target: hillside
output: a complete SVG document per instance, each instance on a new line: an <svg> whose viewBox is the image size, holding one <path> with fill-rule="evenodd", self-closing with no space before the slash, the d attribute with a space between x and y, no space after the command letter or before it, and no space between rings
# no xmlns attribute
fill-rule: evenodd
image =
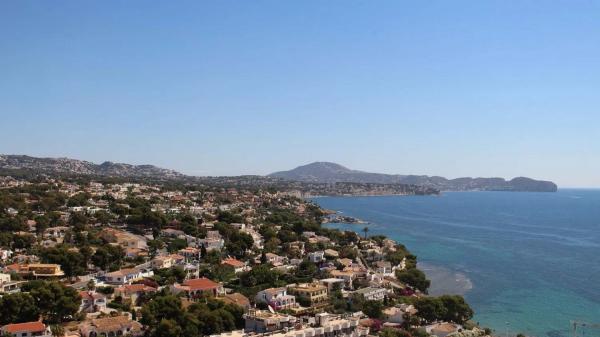
<svg viewBox="0 0 600 337"><path fill-rule="evenodd" d="M184 176L176 171L161 168L151 165L136 165L108 162L97 164L91 162L66 158L40 158L23 155L0 155L0 169L11 170L27 170L34 171L38 173L55 174L95 175L100 176L123 177L144 177L166 179Z"/></svg>
<svg viewBox="0 0 600 337"><path fill-rule="evenodd" d="M472 191L476 190L511 191L531 191L554 192L558 189L555 183L520 177L508 181L501 178L466 178L448 179L436 176L412 175L392 175L352 170L338 164L326 162L318 162L298 167L292 170L273 173L267 176L209 177L190 177L173 170L160 168L152 165L137 165L108 162L97 164L88 161L66 158L40 158L23 155L0 155L0 170L23 170L36 174L58 174L129 178L174 179L181 181L193 181L211 184L257 186L276 186L299 190L307 194L330 195L355 194L436 194L440 191Z"/></svg>
<svg viewBox="0 0 600 337"><path fill-rule="evenodd" d="M523 177L518 177L507 181L502 178L466 178L448 179L437 176L413 175L397 175L373 173L349 169L336 163L324 162L316 162L307 165L301 166L291 170L272 173L268 176L289 180L317 183L333 183L340 182L363 183L392 184L405 184L422 186L447 191L474 191L478 190L489 191L520 191L557 192L557 185L549 181L541 181Z"/></svg>
<svg viewBox="0 0 600 337"><path fill-rule="evenodd" d="M149 180L158 181L169 181L175 184L197 184L225 188L242 188L272 189L289 192L302 197L318 196L363 195L385 195L394 194L423 195L440 194L435 188L404 184L355 183L351 182L327 183L297 181L265 176L244 176L202 177L188 176L172 170L160 168L150 165L136 165L108 162L97 164L91 162L66 158L40 158L22 155L0 155L0 176L11 176L32 178L40 175L60 177L81 178L100 180L107 179L111 180L120 179L145 181Z"/></svg>

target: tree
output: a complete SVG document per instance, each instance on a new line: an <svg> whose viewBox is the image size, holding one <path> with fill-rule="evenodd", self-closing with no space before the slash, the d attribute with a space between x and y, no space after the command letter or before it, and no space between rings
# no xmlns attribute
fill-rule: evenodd
<svg viewBox="0 0 600 337"><path fill-rule="evenodd" d="M69 223L74 229L77 232L83 231L89 221L89 218L84 214L80 212L74 212L76 213L72 213L69 219Z"/></svg>
<svg viewBox="0 0 600 337"><path fill-rule="evenodd" d="M369 230L369 228L365 226L363 229L364 234L364 238L367 239L367 234Z"/></svg>
<svg viewBox="0 0 600 337"><path fill-rule="evenodd" d="M179 283L183 282L186 276L185 270L181 266L177 266L172 268L166 269L155 269L153 278L161 285L175 284L175 282L179 282Z"/></svg>
<svg viewBox="0 0 600 337"><path fill-rule="evenodd" d="M363 310L363 305L365 301L363 296L358 294L354 294L351 296L351 300L352 301L348 302L348 311L355 312Z"/></svg>
<svg viewBox="0 0 600 337"><path fill-rule="evenodd" d="M305 307L310 307L312 304L310 298L307 296L303 295L301 296L297 296L296 299L297 302L300 306Z"/></svg>
<svg viewBox="0 0 600 337"><path fill-rule="evenodd" d="M265 241L264 246L264 250L268 252L276 252L280 249L281 245L281 241L278 238L274 237L276 238L272 238ZM299 257L299 251L297 254L298 254Z"/></svg>
<svg viewBox="0 0 600 337"><path fill-rule="evenodd" d="M47 216L43 215L42 215L34 217L34 221L36 222L36 233L41 234L48 228L50 224L50 220Z"/></svg>
<svg viewBox="0 0 600 337"><path fill-rule="evenodd" d="M356 259L357 255L357 250L353 247L347 246L345 246L341 248L339 253L341 258L348 258L353 260Z"/></svg>
<svg viewBox="0 0 600 337"><path fill-rule="evenodd" d="M51 323L60 323L66 320L73 319L74 315L78 312L81 302L81 298L79 294L74 288L66 286L58 282L32 281L25 284L22 288L23 291L28 291L34 299L37 306L41 314Z"/></svg>
<svg viewBox="0 0 600 337"><path fill-rule="evenodd" d="M474 313L461 295L444 295L439 297L424 297L420 298L414 303L415 307L418 311L418 316L427 322L431 322L439 320L453 322L459 324L463 324L472 318Z"/></svg>
<svg viewBox="0 0 600 337"><path fill-rule="evenodd" d="M5 324L27 322L37 320L40 314L36 303L33 297L27 293L15 293L13 294L8 294L0 297L0 326Z"/></svg>
<svg viewBox="0 0 600 337"><path fill-rule="evenodd" d="M319 272L319 270L318 266L314 263L307 260L303 260L298 266L296 272L296 277L303 279L307 279L307 281L309 281L313 279Z"/></svg>
<svg viewBox="0 0 600 337"><path fill-rule="evenodd" d="M382 337L412 337L412 335L408 332L404 330L401 330L393 328L386 328L388 327L384 328L379 332L379 336Z"/></svg>
<svg viewBox="0 0 600 337"><path fill-rule="evenodd" d="M157 327L163 319L176 319L182 317L184 312L181 305L181 300L177 297L173 295L165 295L163 296L158 296L143 306L141 311L142 315L140 322L151 327Z"/></svg>
<svg viewBox="0 0 600 337"><path fill-rule="evenodd" d="M96 286L95 281L94 279L91 279L87 282L86 287L89 290L87 291L92 291L94 290Z"/></svg>
<svg viewBox="0 0 600 337"><path fill-rule="evenodd" d="M90 194L81 192L70 197L68 201L67 202L67 206L69 207L84 206L88 205L88 201L90 198Z"/></svg>
<svg viewBox="0 0 600 337"><path fill-rule="evenodd" d="M245 233L238 231L234 230L229 237L226 246L227 251L232 255L238 258L242 258L246 255L246 251L253 247L253 240L251 236Z"/></svg>
<svg viewBox="0 0 600 337"><path fill-rule="evenodd" d="M96 222L103 224L107 224L112 220L113 216L109 213L105 211L99 211L94 214L94 218L96 219Z"/></svg>
<svg viewBox="0 0 600 337"><path fill-rule="evenodd" d="M379 319L383 317L383 304L379 301L374 301L370 300L364 302L362 308L363 313L370 317L370 318L374 318Z"/></svg>
<svg viewBox="0 0 600 337"><path fill-rule="evenodd" d="M185 239L173 238L175 239L171 239L169 243L168 242L167 250L172 253L175 252L176 252L187 247L187 242Z"/></svg>
<svg viewBox="0 0 600 337"><path fill-rule="evenodd" d="M393 265L397 265L401 263L405 257L406 256L404 252L397 250L396 251L390 252L388 252L385 258L388 261Z"/></svg>
<svg viewBox="0 0 600 337"><path fill-rule="evenodd" d="M32 235L27 234L25 235L20 235L18 234L13 236L13 247L17 249L28 249L32 247L32 246L36 241L35 237Z"/></svg>
<svg viewBox="0 0 600 337"><path fill-rule="evenodd" d="M196 236L198 235L198 223L195 217L190 214L187 214L187 213L182 215L179 219L181 223L181 227L184 232L189 235Z"/></svg>
<svg viewBox="0 0 600 337"><path fill-rule="evenodd" d="M277 237L281 242L286 243L291 242L298 241L299 237L299 235L292 231L287 229L282 229L277 233Z"/></svg>
<svg viewBox="0 0 600 337"><path fill-rule="evenodd" d="M222 257L223 257L221 252L220 251L216 249L211 249L213 250L208 251L203 257L204 262L212 265L216 265L221 263Z"/></svg>
<svg viewBox="0 0 600 337"><path fill-rule="evenodd" d="M421 291L426 293L430 285L430 280L427 279L425 274L421 271L415 268L413 268L406 270L396 270L396 276L398 280L408 285L413 288Z"/></svg>
<svg viewBox="0 0 600 337"><path fill-rule="evenodd" d="M210 335L241 328L244 324L243 316L244 310L242 307L232 304L225 304L224 302L208 298L203 302L197 302L188 307L187 310L182 307L180 299L172 294L160 294L142 307L142 315L141 322L148 327L147 332L147 336L152 337L176 337Z"/></svg>
<svg viewBox="0 0 600 337"><path fill-rule="evenodd" d="M92 249L89 245L86 245L79 248L79 252L81 255L83 260L83 264L82 267L86 269L87 269L89 264L90 264L92 255L94 253Z"/></svg>
<svg viewBox="0 0 600 337"><path fill-rule="evenodd" d="M235 268L229 265L223 264L217 264L210 267L211 268L206 268L200 271L200 275L208 278L212 280L223 282L227 282L234 278L235 278Z"/></svg>
<svg viewBox="0 0 600 337"><path fill-rule="evenodd" d="M242 286L247 287L253 287L259 285L262 287L267 288L276 287L280 277L280 272L273 270L271 270L269 265L260 265L255 267L251 270L247 272L240 275L240 282Z"/></svg>
<svg viewBox="0 0 600 337"><path fill-rule="evenodd" d="M413 304L418 311L417 315L425 321L425 322L430 323L442 319L446 316L447 312L442 302L439 298L431 297L421 297Z"/></svg>
<svg viewBox="0 0 600 337"><path fill-rule="evenodd" d="M243 218L238 214L234 214L228 211L219 211L217 215L217 219L219 222L223 222L228 224L235 223L241 223L243 222Z"/></svg>
<svg viewBox="0 0 600 337"><path fill-rule="evenodd" d="M153 258L156 256L159 250L164 248L165 245L163 241L161 240L148 240L147 242L148 250L149 248L150 257Z"/></svg>
<svg viewBox="0 0 600 337"><path fill-rule="evenodd" d="M261 264L267 264L268 262L267 255L266 257L266 252L263 250L261 254L260 261Z"/></svg>
<svg viewBox="0 0 600 337"><path fill-rule="evenodd" d="M87 265L83 255L76 251L70 251L66 246L56 247L47 249L41 252L41 256L43 261L48 263L52 263L59 264L65 273L66 276L71 277L85 274L87 267Z"/></svg>
<svg viewBox="0 0 600 337"><path fill-rule="evenodd" d="M119 246L115 246L108 244L110 245L106 245L98 247L95 253L91 259L94 265L98 267L103 270L108 270L112 269L114 270L119 268L125 255L123 248Z"/></svg>
<svg viewBox="0 0 600 337"><path fill-rule="evenodd" d="M158 337L176 337L183 336L183 332L182 328L176 321L169 319L162 319L154 332L151 336Z"/></svg>
<svg viewBox="0 0 600 337"><path fill-rule="evenodd" d="M470 306L466 302L462 296L458 295L444 295L439 297L439 298L446 310L446 314L444 320L460 324L462 324L472 318L474 313Z"/></svg>
<svg viewBox="0 0 600 337"><path fill-rule="evenodd" d="M126 220L127 223L133 225L144 225L148 227L153 228L159 229L165 224L167 220L164 214L152 211L149 206L143 205L137 205L137 207L133 207L130 212L130 216ZM136 203L137 201L130 200L132 203Z"/></svg>
<svg viewBox="0 0 600 337"><path fill-rule="evenodd" d="M335 313L345 313L347 309L347 305L348 303L347 299L343 297L343 294L340 287L336 285L332 290L330 296L330 302L333 307L334 314Z"/></svg>

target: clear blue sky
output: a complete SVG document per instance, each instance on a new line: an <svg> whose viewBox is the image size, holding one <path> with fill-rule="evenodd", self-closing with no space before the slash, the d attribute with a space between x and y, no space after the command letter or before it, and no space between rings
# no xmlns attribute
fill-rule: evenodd
<svg viewBox="0 0 600 337"><path fill-rule="evenodd" d="M554 180L562 186L600 186L600 1L221 1L15 1L0 1L0 153L42 156L64 156L99 162L106 160L133 163L149 163L196 175L264 174L315 161L332 161L357 169L389 173L442 175L449 177L472 176L526 176Z"/></svg>

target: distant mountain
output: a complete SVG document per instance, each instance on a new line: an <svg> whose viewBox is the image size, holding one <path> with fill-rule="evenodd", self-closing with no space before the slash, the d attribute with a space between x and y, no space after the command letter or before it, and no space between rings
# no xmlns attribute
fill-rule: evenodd
<svg viewBox="0 0 600 337"><path fill-rule="evenodd" d="M9 174L17 169L35 174L60 175L81 175L128 178L175 179L182 181L217 184L225 186L256 186L271 187L276 186L287 190L295 189L311 195L374 194L436 194L440 191L472 191L477 190L500 191L532 191L555 192L558 186L548 181L540 181L524 177L520 177L507 181L501 178L466 178L448 179L436 176L412 175L396 175L373 173L349 169L338 164L327 162L318 162L298 167L292 170L273 173L267 176L213 177L190 177L173 170L160 168L152 165L136 165L108 162L97 164L91 162L67 158L41 158L22 155L0 155L0 174Z"/></svg>
<svg viewBox="0 0 600 337"><path fill-rule="evenodd" d="M136 165L107 162L100 164L80 160L65 158L39 158L22 155L0 155L0 176L15 176L23 178L34 178L41 175L45 176L72 179L87 176L92 179L105 179L113 180L117 178L127 180L169 180L174 182L194 184L223 188L250 188L273 189L301 197L361 195L434 195L439 194L439 190L429 187L406 184L385 184L341 182L332 184L328 183L293 181L274 177L262 176L244 176L204 177L188 176L172 170L164 169L149 165Z"/></svg>
<svg viewBox="0 0 600 337"><path fill-rule="evenodd" d="M71 174L92 175L118 177L144 177L164 179L183 177L181 173L172 170L160 168L152 165L136 165L108 162L97 164L91 162L66 158L40 158L21 155L0 155L0 169L15 170L27 170L34 171L38 173L55 174Z"/></svg>
<svg viewBox="0 0 600 337"><path fill-rule="evenodd" d="M474 191L478 190L489 191L522 191L557 192L557 185L549 181L541 181L523 177L518 177L508 181L502 178L467 178L447 179L443 177L419 175L397 175L373 173L349 169L336 163L326 162L315 162L287 171L276 172L269 175L271 177L304 182L319 183L335 183L339 182L362 183L393 184L405 184L429 187L444 191Z"/></svg>

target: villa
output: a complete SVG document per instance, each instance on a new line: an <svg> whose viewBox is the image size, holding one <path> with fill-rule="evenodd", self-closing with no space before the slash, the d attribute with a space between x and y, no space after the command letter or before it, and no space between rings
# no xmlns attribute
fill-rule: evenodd
<svg viewBox="0 0 600 337"><path fill-rule="evenodd" d="M2 335L22 337L51 337L52 335L49 327L39 321L34 321L36 322L31 322L11 324L6 325L1 328Z"/></svg>
<svg viewBox="0 0 600 337"><path fill-rule="evenodd" d="M131 320L130 316L117 316L113 317L110 317L94 319L80 323L79 329L82 337L95 337L118 336L141 336L143 333L141 324L136 321Z"/></svg>
<svg viewBox="0 0 600 337"><path fill-rule="evenodd" d="M271 288L265 289L257 293L254 300L258 303L265 303L271 306L275 310L280 310L293 308L297 306L296 300L295 296L287 294L287 288L284 287L280 288Z"/></svg>

